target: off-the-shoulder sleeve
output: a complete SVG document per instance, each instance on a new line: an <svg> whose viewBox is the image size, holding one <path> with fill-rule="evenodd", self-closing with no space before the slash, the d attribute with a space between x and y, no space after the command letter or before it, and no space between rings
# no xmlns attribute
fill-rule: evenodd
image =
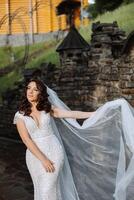
<svg viewBox="0 0 134 200"><path fill-rule="evenodd" d="M19 111L17 111L14 116L13 123L14 124L16 124L18 119L20 119L24 120L24 118L23 114L19 113Z"/></svg>

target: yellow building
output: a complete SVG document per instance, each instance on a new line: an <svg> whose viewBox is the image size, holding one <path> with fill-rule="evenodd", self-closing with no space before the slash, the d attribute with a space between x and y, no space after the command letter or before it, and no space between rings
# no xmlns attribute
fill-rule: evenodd
<svg viewBox="0 0 134 200"><path fill-rule="evenodd" d="M64 15L57 16L56 13L56 8L58 5L63 0L0 0L0 35L16 35L24 33L24 31L31 34L41 34L58 31L59 30L63 30L67 29L67 23L66 16ZM83 8L88 5L88 0L74 0L76 1L80 1ZM80 15L78 11L78 16L76 19L76 26L79 26L81 22L80 19ZM87 22L86 18L82 23L87 23Z"/></svg>

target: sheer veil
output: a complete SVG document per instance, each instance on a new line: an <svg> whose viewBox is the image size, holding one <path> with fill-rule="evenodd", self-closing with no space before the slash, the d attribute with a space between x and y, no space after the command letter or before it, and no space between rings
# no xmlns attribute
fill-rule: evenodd
<svg viewBox="0 0 134 200"><path fill-rule="evenodd" d="M60 174L59 184L62 192L62 199L67 200L133 200L134 174L134 110L125 99L118 99L116 100L107 102L104 105L97 109L95 115L85 120L81 126L75 119L60 119L52 118L52 125L58 138L63 146L65 154L65 161L63 169ZM47 91L49 95L49 99L50 103L66 110L70 109L64 104L53 90L47 87Z"/></svg>

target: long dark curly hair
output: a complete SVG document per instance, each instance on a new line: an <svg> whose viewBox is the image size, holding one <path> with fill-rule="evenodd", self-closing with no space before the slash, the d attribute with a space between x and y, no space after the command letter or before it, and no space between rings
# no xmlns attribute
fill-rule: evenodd
<svg viewBox="0 0 134 200"><path fill-rule="evenodd" d="M47 93L47 88L44 83L40 80L36 79L30 79L30 81L28 81L28 82L25 86L24 91L21 98L19 106L19 111L20 113L24 113L24 115L28 115L28 117L31 113L31 106L32 106L30 102L28 101L27 96L27 87L30 82L35 82L36 84L36 86L39 91L38 98L37 102L38 102L36 106L37 110L41 111L44 110L48 113L49 112L51 112L51 105L48 100L48 96L49 96Z"/></svg>

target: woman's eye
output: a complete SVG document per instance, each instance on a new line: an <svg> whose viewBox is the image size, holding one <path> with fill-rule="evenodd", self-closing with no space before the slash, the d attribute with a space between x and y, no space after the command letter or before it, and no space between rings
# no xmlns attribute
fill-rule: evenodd
<svg viewBox="0 0 134 200"><path fill-rule="evenodd" d="M36 88L27 87L26 89L29 90L38 91L40 91Z"/></svg>

